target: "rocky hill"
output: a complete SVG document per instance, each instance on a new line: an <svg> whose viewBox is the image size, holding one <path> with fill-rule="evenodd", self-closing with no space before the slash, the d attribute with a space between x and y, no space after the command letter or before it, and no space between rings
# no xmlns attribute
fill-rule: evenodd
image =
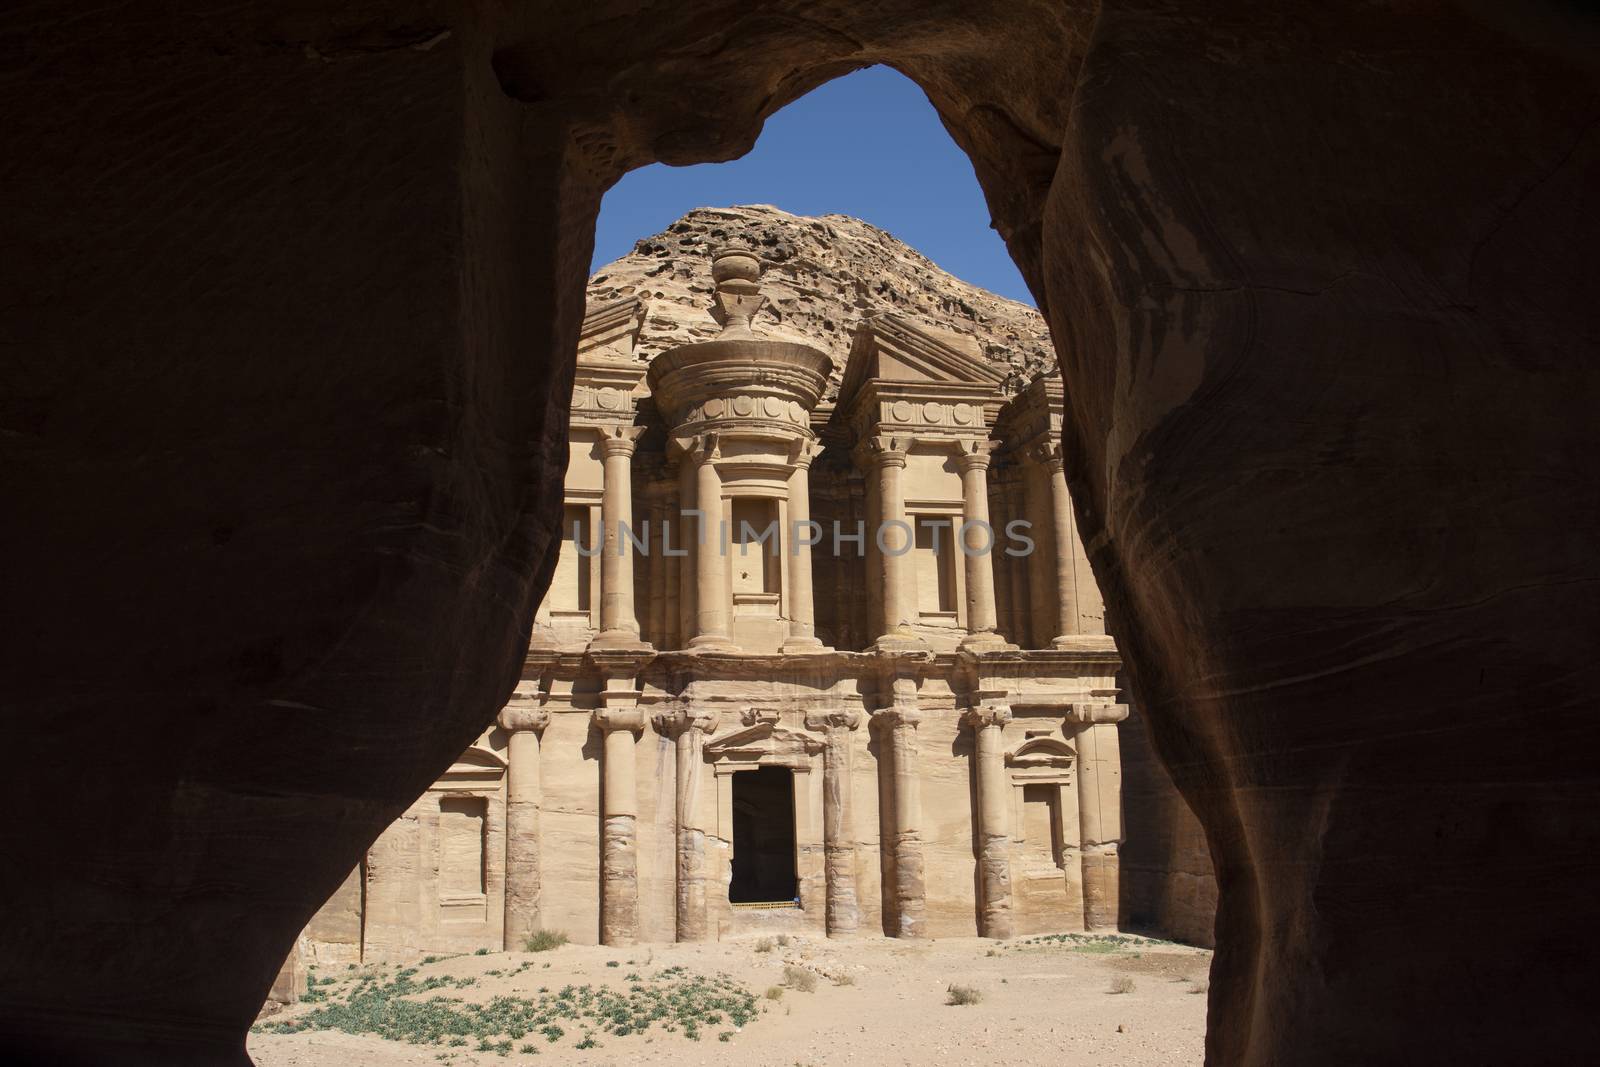
<svg viewBox="0 0 1600 1067"><path fill-rule="evenodd" d="M959 335L956 343L1009 369L1006 388L1013 392L1055 364L1047 327L1036 309L978 288L946 273L925 256L879 228L847 215L797 216L768 205L694 209L660 233L640 240L631 253L599 269L589 282L588 296L592 304L637 294L649 307L638 348L646 360L673 346L714 336L718 329L709 312L711 292L710 252L731 240L743 240L768 261L762 285L769 300L753 325L768 336L800 340L828 350L841 373L854 327L864 316L888 310L926 327Z"/></svg>

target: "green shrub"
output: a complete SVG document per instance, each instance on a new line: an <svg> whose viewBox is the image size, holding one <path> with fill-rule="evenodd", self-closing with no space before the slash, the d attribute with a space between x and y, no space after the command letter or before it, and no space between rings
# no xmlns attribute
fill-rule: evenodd
<svg viewBox="0 0 1600 1067"><path fill-rule="evenodd" d="M532 933L524 942L524 949L528 952L541 952L553 950L568 943L568 937L565 932L541 929Z"/></svg>

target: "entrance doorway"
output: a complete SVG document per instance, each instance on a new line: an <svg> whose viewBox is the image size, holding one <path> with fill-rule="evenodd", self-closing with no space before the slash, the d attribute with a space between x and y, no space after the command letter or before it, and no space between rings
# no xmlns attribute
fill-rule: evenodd
<svg viewBox="0 0 1600 1067"><path fill-rule="evenodd" d="M797 898L796 851L793 771L782 767L764 766L752 771L742 771L732 776L733 844L729 901L734 904L793 902Z"/></svg>

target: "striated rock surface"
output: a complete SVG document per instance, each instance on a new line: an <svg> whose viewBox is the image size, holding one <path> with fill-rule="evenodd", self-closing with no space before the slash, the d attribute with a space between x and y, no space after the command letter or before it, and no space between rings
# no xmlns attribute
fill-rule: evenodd
<svg viewBox="0 0 1600 1067"><path fill-rule="evenodd" d="M769 298L753 324L767 336L797 340L826 349L836 365L828 396L836 394L855 327L864 316L887 311L951 336L957 345L1009 369L1005 390L1012 393L1055 364L1047 323L1037 310L960 280L888 232L859 219L839 214L812 217L795 215L769 205L694 209L657 234L639 240L631 253L600 268L589 281L588 296L592 304L637 295L648 304L638 350L648 359L673 346L715 338L719 328L710 315L710 253L725 244L742 240L764 259L763 293Z"/></svg>
<svg viewBox="0 0 1600 1067"><path fill-rule="evenodd" d="M726 160L750 149L766 116L829 78L880 61L916 80L972 162L996 225L1046 314L1073 397L1062 432L1078 519L1159 755L1207 832L1220 892L1206 1050L1211 1064L1587 1063L1600 1039L1592 1003L1600 861L1600 581L1600 369L1594 248L1600 241L1600 46L1573 4L1400 3L974 0L637 4L122 4L84 19L81 5L49 0L7 9L0 119L14 148L0 158L0 454L8 511L0 535L10 626L0 652L6 754L0 1050L7 1063L246 1064L243 1038L297 932L379 833L481 730L510 696L554 558L572 368L596 213L605 188L634 166Z"/></svg>

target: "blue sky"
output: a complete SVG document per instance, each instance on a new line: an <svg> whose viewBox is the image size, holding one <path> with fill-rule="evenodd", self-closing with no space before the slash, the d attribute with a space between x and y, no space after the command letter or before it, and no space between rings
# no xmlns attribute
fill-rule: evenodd
<svg viewBox="0 0 1600 1067"><path fill-rule="evenodd" d="M768 119L754 150L734 162L686 167L651 166L627 174L605 197L598 224L593 269L628 253L638 239L658 232L695 207L766 203L803 216L840 213L859 217L894 234L961 279L1031 305L1033 301L998 235L989 226L989 215L969 161L954 144L921 90L898 72L876 66L829 82Z"/></svg>

